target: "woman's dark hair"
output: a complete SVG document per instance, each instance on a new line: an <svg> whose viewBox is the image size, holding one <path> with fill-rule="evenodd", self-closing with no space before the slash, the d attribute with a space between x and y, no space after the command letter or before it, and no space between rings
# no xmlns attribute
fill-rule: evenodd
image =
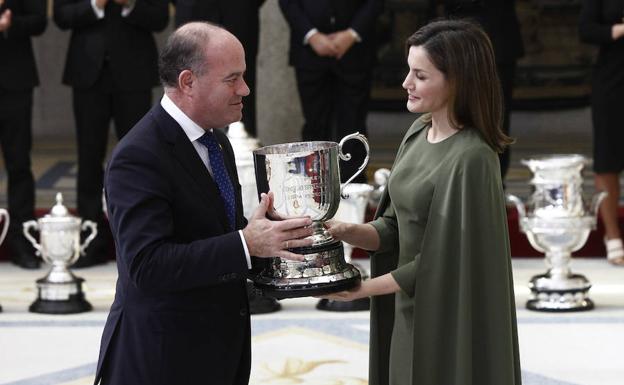
<svg viewBox="0 0 624 385"><path fill-rule="evenodd" d="M495 59L491 42L481 27L472 22L464 20L437 20L424 26L406 40L406 48L409 53L410 47L418 46L424 49L433 65L444 74L449 88L448 113L451 124L456 128L469 127L478 130L490 147L497 152L502 152L507 145L513 143L513 139L504 134L501 129L503 117L503 109L500 84L497 74Z"/></svg>

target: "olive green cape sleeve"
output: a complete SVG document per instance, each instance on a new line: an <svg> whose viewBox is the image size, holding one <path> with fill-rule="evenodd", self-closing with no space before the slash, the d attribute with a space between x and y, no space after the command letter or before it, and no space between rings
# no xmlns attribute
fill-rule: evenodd
<svg viewBox="0 0 624 385"><path fill-rule="evenodd" d="M413 299L414 315L411 335L404 337L413 339L413 358L412 377L407 383L422 385L520 385L521 381L512 275L504 196L497 156L474 132L466 135L466 147L438 174L420 254L413 262L396 269L396 257L374 256L371 260L384 263L372 263L372 276L378 276L390 269L400 286ZM374 300L371 312L371 342L370 385L388 384L388 352L392 326L388 319L393 312L393 304L384 297Z"/></svg>

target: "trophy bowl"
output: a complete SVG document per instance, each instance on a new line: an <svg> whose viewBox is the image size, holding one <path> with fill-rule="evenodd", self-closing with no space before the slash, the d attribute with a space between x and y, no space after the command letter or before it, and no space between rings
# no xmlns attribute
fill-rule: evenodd
<svg viewBox="0 0 624 385"><path fill-rule="evenodd" d="M258 195L272 191L274 195L273 203L277 215L283 218L299 216L309 216L313 222L312 246L302 248L292 248L292 252L304 255L305 260L301 262L272 258L262 272L254 278L254 283L264 294L278 298L284 298L319 295L348 289L358 284L360 277L359 271L345 261L342 242L336 240L325 230L324 222L334 216L340 203L342 190L365 168L368 161L368 143L365 137L358 133L345 136L339 143L327 141L297 142L262 147L253 151ZM343 144L350 139L359 140L366 148L367 156L354 175L341 186L338 159L347 161L351 159L351 155L342 153Z"/></svg>

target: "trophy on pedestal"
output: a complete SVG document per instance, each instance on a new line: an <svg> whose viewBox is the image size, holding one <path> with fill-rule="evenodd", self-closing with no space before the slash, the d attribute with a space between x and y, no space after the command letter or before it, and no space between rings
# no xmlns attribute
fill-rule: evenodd
<svg viewBox="0 0 624 385"><path fill-rule="evenodd" d="M545 260L548 270L531 278L529 285L531 296L526 305L529 310L559 312L589 310L595 306L587 294L592 285L584 275L572 273L569 266L572 252L581 248L585 243L591 230L596 228L596 216L600 203L607 193L602 192L595 195L590 204L584 204L582 192L582 169L587 162L586 158L580 155L556 155L521 161L533 171L533 178L530 182L533 186L533 192L526 205L518 198L508 194L508 200L515 204L518 212L521 231L526 234L532 246L539 251L545 253Z"/></svg>
<svg viewBox="0 0 624 385"><path fill-rule="evenodd" d="M305 260L301 262L275 258L270 259L267 267L254 277L254 284L265 294L279 299L286 298L321 295L349 289L357 285L360 280L360 271L345 261L342 242L335 240L325 229L323 222L333 217L338 208L342 191L366 166L368 162L369 145L365 137L357 132L346 136L338 143L326 141L299 142L265 146L254 151L254 160L258 190L258 194L272 191L274 195L274 207L277 214L282 217L301 216L310 216L313 221L314 233L312 246L290 249L295 253L304 255ZM338 163L339 159L350 161L351 155L342 153L343 143L353 139L358 140L364 145L367 155L355 174L341 187Z"/></svg>
<svg viewBox="0 0 624 385"><path fill-rule="evenodd" d="M29 311L37 313L56 314L68 314L88 311L93 308L85 298L82 286L84 279L74 276L68 267L74 263L97 234L97 225L91 221L83 221L79 218L71 215L63 204L62 193L56 193L56 204L48 214L36 221L32 220L24 223L23 228L24 235L33 245L37 251L47 263L52 265L48 274L37 281L38 297L29 307ZM80 242L80 232L89 229L90 233L81 246ZM40 231L40 245L30 233L31 229Z"/></svg>
<svg viewBox="0 0 624 385"><path fill-rule="evenodd" d="M0 234L0 243L1 245L6 236L9 226L10 221L8 211L5 209L0 209L0 217L2 221L3 225L3 228ZM2 307L0 304L0 312L2 311Z"/></svg>

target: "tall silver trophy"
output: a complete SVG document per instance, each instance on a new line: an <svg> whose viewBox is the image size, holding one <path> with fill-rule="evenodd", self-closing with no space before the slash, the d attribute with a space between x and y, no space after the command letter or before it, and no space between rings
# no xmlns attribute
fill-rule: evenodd
<svg viewBox="0 0 624 385"><path fill-rule="evenodd" d="M9 215L8 211L5 209L0 209L0 216L2 223L3 228L0 234L0 243L1 245L5 238L6 237L10 222ZM2 310L2 306L0 306L0 313Z"/></svg>
<svg viewBox="0 0 624 385"><path fill-rule="evenodd" d="M97 225L91 221L83 221L79 218L71 215L63 204L61 192L56 194L56 204L49 213L36 221L32 220L23 224L24 235L33 245L44 261L51 265L51 269L47 275L37 281L38 297L29 308L30 312L52 314L68 314L88 311L93 308L85 298L82 288L83 279L72 274L68 267L76 261L97 234ZM90 233L81 246L80 242L80 232L89 229ZM31 234L31 230L38 230L40 234L40 245Z"/></svg>
<svg viewBox="0 0 624 385"><path fill-rule="evenodd" d="M580 155L556 155L521 161L533 172L533 178L530 182L533 186L533 192L526 205L516 196L508 195L508 200L515 204L518 212L521 231L525 233L532 246L539 251L545 253L545 260L548 270L531 278L529 285L531 296L526 305L529 310L559 312L589 310L595 306L587 294L592 285L584 275L572 273L570 267L571 253L581 248L585 243L591 230L596 228L596 216L600 203L607 193L602 192L593 196L591 203L587 204L583 201L582 186L583 180L581 172L588 159Z"/></svg>
<svg viewBox="0 0 624 385"><path fill-rule="evenodd" d="M360 282L360 272L353 266L345 261L342 242L335 240L324 227L324 221L333 217L337 210L340 202L342 191L367 165L369 157L369 146L365 136L357 133L345 136L339 143L319 141L288 143L262 147L254 151L254 161L258 194L272 191L274 195L274 208L281 217L302 216L310 216L313 221L314 232L312 236L313 242L311 247L291 249L293 252L305 255L305 260L301 262L275 258L270 259L269 264L254 279L254 283L264 294L278 298L287 298L320 295L350 289ZM350 154L344 154L342 150L344 143L349 140L358 140L364 145L367 155L355 174L340 187L339 158L348 162L351 158Z"/></svg>

